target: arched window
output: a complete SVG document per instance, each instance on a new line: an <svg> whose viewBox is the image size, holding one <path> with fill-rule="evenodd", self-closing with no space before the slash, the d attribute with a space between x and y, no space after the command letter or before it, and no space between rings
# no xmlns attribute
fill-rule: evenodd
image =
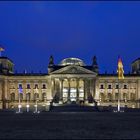
<svg viewBox="0 0 140 140"><path fill-rule="evenodd" d="M27 84L27 89L30 89L30 84Z"/></svg>
<svg viewBox="0 0 140 140"><path fill-rule="evenodd" d="M10 97L11 95L10 99L12 102L15 101L15 93L11 93Z"/></svg>
<svg viewBox="0 0 140 140"><path fill-rule="evenodd" d="M39 98L39 94L37 93L35 93L34 96L34 100L37 100Z"/></svg>
<svg viewBox="0 0 140 140"><path fill-rule="evenodd" d="M42 93L42 101L45 101L46 95L46 93Z"/></svg>
<svg viewBox="0 0 140 140"><path fill-rule="evenodd" d="M35 84L35 89L38 89L38 84Z"/></svg>
<svg viewBox="0 0 140 140"><path fill-rule="evenodd" d="M100 86L100 89L104 89L104 85L102 83Z"/></svg>
<svg viewBox="0 0 140 140"><path fill-rule="evenodd" d="M30 101L31 97L31 95L32 94L28 93L26 95L26 100L29 101Z"/></svg>
<svg viewBox="0 0 140 140"><path fill-rule="evenodd" d="M43 84L42 88L45 89L46 89L46 84Z"/></svg>
<svg viewBox="0 0 140 140"><path fill-rule="evenodd" d="M112 89L111 85L108 85L108 89Z"/></svg>
<svg viewBox="0 0 140 140"><path fill-rule="evenodd" d="M127 85L124 85L124 89L127 89Z"/></svg>

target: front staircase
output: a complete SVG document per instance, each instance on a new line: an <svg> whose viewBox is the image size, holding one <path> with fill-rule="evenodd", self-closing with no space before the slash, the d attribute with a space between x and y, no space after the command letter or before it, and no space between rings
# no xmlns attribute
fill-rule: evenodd
<svg viewBox="0 0 140 140"><path fill-rule="evenodd" d="M99 111L97 106L90 106L75 104L62 104L64 105L52 106L50 108L50 112L95 112Z"/></svg>

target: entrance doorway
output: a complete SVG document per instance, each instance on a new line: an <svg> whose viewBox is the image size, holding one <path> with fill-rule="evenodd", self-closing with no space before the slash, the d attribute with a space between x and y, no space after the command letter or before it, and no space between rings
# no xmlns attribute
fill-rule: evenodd
<svg viewBox="0 0 140 140"><path fill-rule="evenodd" d="M70 100L72 101L76 101L77 93L76 88L70 88Z"/></svg>

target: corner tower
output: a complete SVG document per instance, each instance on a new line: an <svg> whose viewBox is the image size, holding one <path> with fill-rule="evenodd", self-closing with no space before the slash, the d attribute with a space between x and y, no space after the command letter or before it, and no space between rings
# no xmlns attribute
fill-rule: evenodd
<svg viewBox="0 0 140 140"><path fill-rule="evenodd" d="M14 64L8 57L2 56L1 57L1 52L5 50L4 49L0 47L0 74L10 74L14 73Z"/></svg>

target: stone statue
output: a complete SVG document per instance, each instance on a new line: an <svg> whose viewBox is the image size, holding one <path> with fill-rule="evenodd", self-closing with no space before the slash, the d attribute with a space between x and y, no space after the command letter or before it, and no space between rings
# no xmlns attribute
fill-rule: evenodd
<svg viewBox="0 0 140 140"><path fill-rule="evenodd" d="M53 66L54 64L54 60L52 54L49 59L49 66Z"/></svg>
<svg viewBox="0 0 140 140"><path fill-rule="evenodd" d="M95 57L94 55L92 62L93 71L97 73L99 72L97 61L96 55Z"/></svg>

